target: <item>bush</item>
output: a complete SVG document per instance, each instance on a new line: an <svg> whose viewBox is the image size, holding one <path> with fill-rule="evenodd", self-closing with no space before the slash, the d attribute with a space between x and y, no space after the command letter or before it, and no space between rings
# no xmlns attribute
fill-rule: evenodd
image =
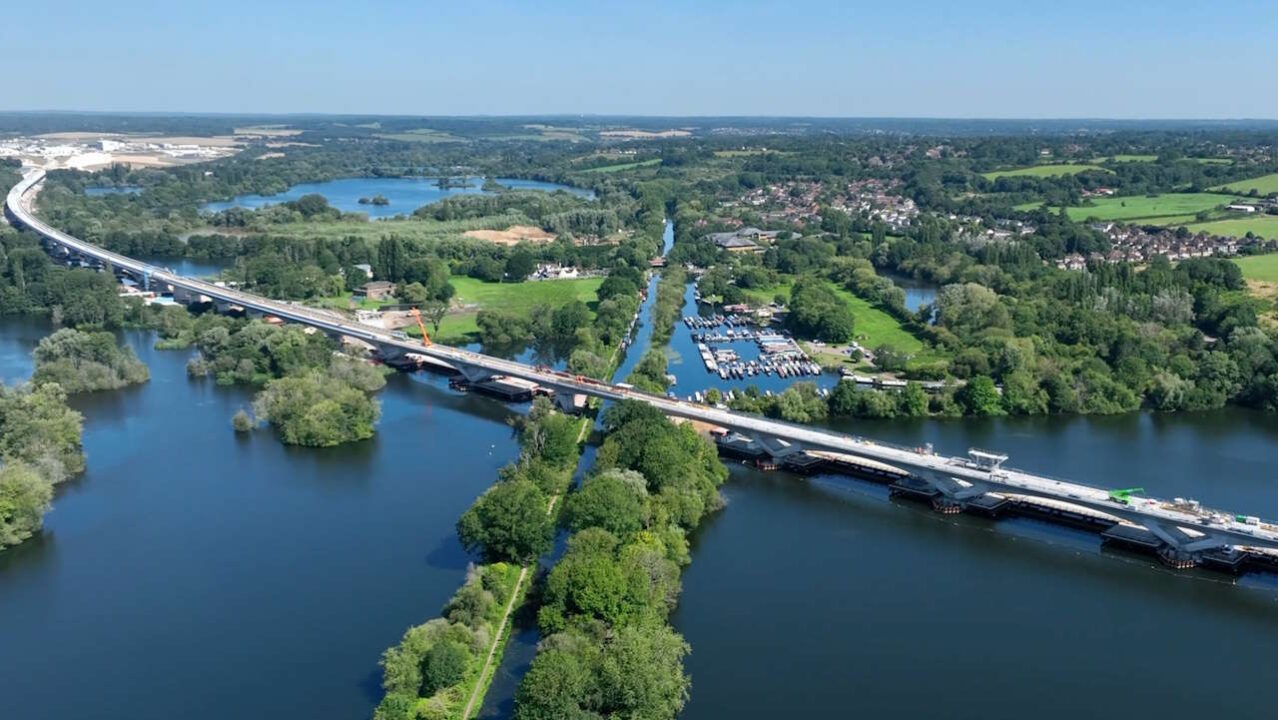
<svg viewBox="0 0 1278 720"><path fill-rule="evenodd" d="M236 412L232 418L232 426L237 433L246 433L251 431L254 427L255 423L250 415L245 410L241 409Z"/></svg>

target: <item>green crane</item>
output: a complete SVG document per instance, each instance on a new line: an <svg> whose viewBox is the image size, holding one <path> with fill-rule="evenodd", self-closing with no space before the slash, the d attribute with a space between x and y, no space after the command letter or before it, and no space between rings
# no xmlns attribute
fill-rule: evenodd
<svg viewBox="0 0 1278 720"><path fill-rule="evenodd" d="M1114 501L1123 504L1129 504L1129 498L1134 493L1143 493L1145 488L1137 487L1136 488L1118 489L1109 490L1109 498Z"/></svg>

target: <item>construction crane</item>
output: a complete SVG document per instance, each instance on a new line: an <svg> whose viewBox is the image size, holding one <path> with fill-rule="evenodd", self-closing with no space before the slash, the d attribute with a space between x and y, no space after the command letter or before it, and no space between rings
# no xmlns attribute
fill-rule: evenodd
<svg viewBox="0 0 1278 720"><path fill-rule="evenodd" d="M422 335L422 341L423 345L428 347L432 345L432 343L427 332L418 308L414 307L409 311L415 319Z"/></svg>
<svg viewBox="0 0 1278 720"><path fill-rule="evenodd" d="M1109 491L1109 498L1114 501L1123 504L1130 504L1129 498L1134 493L1144 493L1144 488L1136 487L1138 488L1116 489Z"/></svg>

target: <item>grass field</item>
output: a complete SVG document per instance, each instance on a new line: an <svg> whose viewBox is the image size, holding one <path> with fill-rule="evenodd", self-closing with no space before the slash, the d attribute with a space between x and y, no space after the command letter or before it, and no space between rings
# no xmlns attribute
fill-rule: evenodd
<svg viewBox="0 0 1278 720"><path fill-rule="evenodd" d="M1133 154L1119 154L1109 157L1101 158L1096 162L1152 162L1157 160L1157 155Z"/></svg>
<svg viewBox="0 0 1278 720"><path fill-rule="evenodd" d="M1137 220L1169 218L1174 222L1184 222L1175 218L1181 216L1191 219L1195 213L1233 202L1228 196L1211 193L1170 193L1154 197L1132 196L1099 198L1092 201L1092 205L1067 208L1067 214L1072 220L1080 221L1095 217L1100 220Z"/></svg>
<svg viewBox="0 0 1278 720"><path fill-rule="evenodd" d="M613 173L635 168L657 165L662 161L659 157L647 160L609 165L582 170L583 173Z"/></svg>
<svg viewBox="0 0 1278 720"><path fill-rule="evenodd" d="M1254 189L1262 196L1272 193L1278 193L1278 173L1274 173L1247 180L1237 181L1214 189L1221 190L1226 190L1244 195Z"/></svg>
<svg viewBox="0 0 1278 720"><path fill-rule="evenodd" d="M316 299L314 303L321 307L339 310L356 309L373 310L389 304L394 304L394 300L382 301L370 300L366 298L357 300L352 304L352 294L347 292L340 295Z"/></svg>
<svg viewBox="0 0 1278 720"><path fill-rule="evenodd" d="M1254 280L1271 283L1278 283L1278 254L1269 254L1265 255L1258 255L1235 259L1234 262L1242 269L1244 278Z"/></svg>
<svg viewBox="0 0 1278 720"><path fill-rule="evenodd" d="M995 180L1001 177L1045 177L1074 174L1094 170L1105 172L1112 172L1096 165L1086 164L1045 164L1019 168L1015 168L983 173L984 178Z"/></svg>
<svg viewBox="0 0 1278 720"><path fill-rule="evenodd" d="M1244 237L1248 231L1267 240L1278 240L1278 216L1272 215L1257 215L1249 217L1239 217L1199 223L1191 223L1185 226L1193 232L1203 231L1218 235L1236 237Z"/></svg>
<svg viewBox="0 0 1278 720"><path fill-rule="evenodd" d="M445 132L426 129L412 130L401 133L380 133L375 136L379 138L389 140L405 142L436 143L443 142L465 142L464 138L458 137Z"/></svg>
<svg viewBox="0 0 1278 720"><path fill-rule="evenodd" d="M602 282L602 277L564 280L549 280L518 283L489 283L466 277L453 277L450 281L457 290L452 303L465 308L451 313L440 323L439 338L443 341L472 340L478 329L475 320L480 309L497 309L525 316L534 305L545 304L558 307L574 300L582 300L593 308L597 290Z"/></svg>
<svg viewBox="0 0 1278 720"><path fill-rule="evenodd" d="M896 318L865 300L830 282L831 288L845 301L852 312L855 320L854 331L858 342L871 349L885 343L914 356L912 363L936 361L946 357L943 353L926 345L899 322ZM754 302L763 304L770 303L775 295L781 294L788 298L791 290L792 282L787 280L772 286L748 290L744 293Z"/></svg>

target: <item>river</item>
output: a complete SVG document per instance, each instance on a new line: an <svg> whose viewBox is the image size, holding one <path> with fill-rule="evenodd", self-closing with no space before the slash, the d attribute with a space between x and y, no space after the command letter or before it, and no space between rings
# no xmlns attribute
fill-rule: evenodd
<svg viewBox="0 0 1278 720"><path fill-rule="evenodd" d="M234 207L254 209L297 199L305 195L316 193L324 195L331 205L345 212L363 212L376 219L412 214L416 209L454 195L471 194L483 194L483 178L470 177L466 186L440 188L437 178L415 177L351 177L316 183L300 183L277 195L240 195L228 201L207 203L200 209L216 213ZM594 199L594 191L553 183L511 178L497 178L498 183L508 188L523 190L555 191L560 190L585 198ZM389 205L359 204L359 198L371 198L380 194L389 201Z"/></svg>

